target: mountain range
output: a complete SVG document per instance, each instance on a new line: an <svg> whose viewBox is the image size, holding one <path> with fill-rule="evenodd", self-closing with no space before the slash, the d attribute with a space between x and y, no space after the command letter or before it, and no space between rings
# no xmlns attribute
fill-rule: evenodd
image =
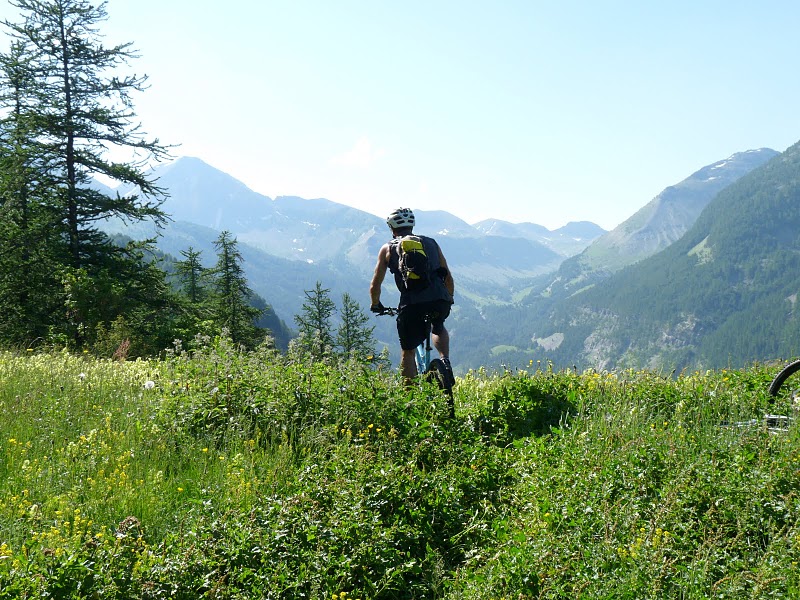
<svg viewBox="0 0 800 600"><path fill-rule="evenodd" d="M291 325L305 300L304 292L320 281L336 301L346 292L366 306L368 285L380 246L391 238L383 218L328 200L285 196L272 199L250 189L241 182L197 158L184 157L155 169L158 185L169 193L162 208L172 219L161 231L148 223L130 224L115 219L104 224L105 231L138 239L158 236L158 249L177 258L190 247L201 252L201 259L207 267L215 264L214 241L222 230L230 231L238 241L250 287L269 302L278 316ZM529 284L531 278L553 271L565 258L581 250L606 231L593 223L570 223L554 232L532 223L515 224L488 220L474 226L447 212L415 209L417 232L437 237L459 282L459 306L468 307L499 303L510 304ZM375 323L380 342L395 347L393 325L383 318ZM392 286L385 286L386 304L396 303L397 293ZM103 191L125 195L135 190L120 188Z"/></svg>
<svg viewBox="0 0 800 600"><path fill-rule="evenodd" d="M593 223L577 221L553 232L535 223L513 223L492 219L470 224L447 212L415 209L418 232L438 238L457 280L457 302L449 323L461 367L528 365L532 359L603 368L629 364L656 366L715 362L700 341L724 320L719 310L689 311L679 302L669 305L663 292L643 287L645 281L672 289L674 297L692 297L720 281L707 276L691 280L691 293L685 287L690 280L671 281L686 259L672 253L704 223L729 222L731 198L746 197L754 179L789 177L789 181L769 184L778 190L791 184L790 167L778 170L775 165L793 164L794 153L760 149L735 154L703 168L664 190L613 231L606 232ZM158 248L176 257L191 245L209 266L214 263L213 240L225 229L238 238L251 288L268 301L278 315L289 324L304 300L304 292L320 281L336 301L345 291L366 305L368 283L379 247L390 237L382 218L326 199L305 199L287 196L269 199L197 158L184 157L157 169L154 174L169 196L162 208L173 218L160 234ZM710 232L685 253L703 264L729 264L730 244L708 242L722 235L719 228L713 237ZM151 226L108 222L107 231L139 238L155 234ZM393 324L378 318L375 331L380 342L396 347ZM386 305L394 301L397 293L385 286ZM736 356L755 359L754 351ZM749 207L753 212L766 210L762 205ZM752 222L757 218L745 213L742 218Z"/></svg>
<svg viewBox="0 0 800 600"><path fill-rule="evenodd" d="M488 316L494 322L512 324L494 339L505 360L515 365L535 359L563 366L574 365L604 369L627 367L673 370L743 366L751 362L773 360L800 354L800 320L795 310L800 276L800 143L781 153L759 151L761 157L772 155L767 161L745 172L713 196L685 232L662 250L622 268L609 261L602 277L595 277L594 282L557 294L533 294L517 305ZM699 178L710 171L702 169Z"/></svg>
<svg viewBox="0 0 800 600"><path fill-rule="evenodd" d="M613 230L604 234L575 256L564 261L547 285L550 293L558 297L563 297L594 284L615 272L661 251L682 237L693 224L711 200L722 190L743 176L779 154L772 149L762 148L738 153L700 169L682 181L666 188L634 214Z"/></svg>

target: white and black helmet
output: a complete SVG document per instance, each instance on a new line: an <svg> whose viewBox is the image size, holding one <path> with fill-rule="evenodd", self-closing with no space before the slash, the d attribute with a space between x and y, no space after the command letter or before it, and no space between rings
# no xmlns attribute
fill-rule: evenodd
<svg viewBox="0 0 800 600"><path fill-rule="evenodd" d="M415 224L415 218L411 209L407 208L398 208L389 215L386 220L388 226L392 229L413 228Z"/></svg>

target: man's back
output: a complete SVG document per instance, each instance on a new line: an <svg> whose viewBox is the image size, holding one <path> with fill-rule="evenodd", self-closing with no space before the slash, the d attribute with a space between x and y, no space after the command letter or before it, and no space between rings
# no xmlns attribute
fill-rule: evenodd
<svg viewBox="0 0 800 600"><path fill-rule="evenodd" d="M396 237L389 242L389 261L388 268L394 276L396 285L401 294L399 307L426 302L441 300L453 301L452 295L448 292L444 280L448 270L443 267L441 259L442 255L438 243L431 237L412 234L408 236ZM410 237L421 242L427 262L427 285L416 287L408 285L401 267L402 242Z"/></svg>

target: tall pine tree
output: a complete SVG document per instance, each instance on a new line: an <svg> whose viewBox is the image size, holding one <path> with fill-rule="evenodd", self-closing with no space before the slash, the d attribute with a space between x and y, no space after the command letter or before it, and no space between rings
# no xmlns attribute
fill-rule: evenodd
<svg viewBox="0 0 800 600"><path fill-rule="evenodd" d="M322 287L321 282L317 281L314 289L304 291L306 299L301 308L301 313L293 317L299 328L299 343L301 348L315 358L319 359L331 355L334 344L334 337L331 320L335 310L335 304L329 297L330 290Z"/></svg>
<svg viewBox="0 0 800 600"><path fill-rule="evenodd" d="M47 336L51 317L59 312L59 300L61 288L58 257L65 255L66 248L53 212L53 189L40 146L34 134L37 127L30 108L43 100L37 88L28 58L21 43L13 42L8 54L0 56L0 105L6 109L0 117L0 340L15 345L28 345Z"/></svg>
<svg viewBox="0 0 800 600"><path fill-rule="evenodd" d="M248 346L257 345L263 332L254 324L262 312L251 305L250 300L253 294L248 285L242 266L243 259L236 240L229 231L223 231L214 243L217 254L217 263L213 272L215 292L216 321L227 329L233 342Z"/></svg>
<svg viewBox="0 0 800 600"><path fill-rule="evenodd" d="M342 295L342 305L340 313L341 323L336 332L336 343L345 358L354 357L363 360L375 355L374 326L368 326L369 318L355 299L346 292Z"/></svg>
<svg viewBox="0 0 800 600"><path fill-rule="evenodd" d="M0 150L0 190L4 211L11 210L13 227L3 230L3 247L25 247L20 257L8 254L0 275L8 276L15 264L19 270L33 254L50 275L47 288L64 283L59 294L47 294L61 304L61 310L47 309L47 322L37 323L43 315L24 315L24 322L31 335L43 331L64 335L77 343L92 343L92 332L104 319L108 324L120 315L109 314L110 304L102 292L112 290L125 297L132 288L146 289L152 274L142 267L140 252L114 244L97 226L99 221L113 217L131 221L151 219L160 224L166 218L160 208L165 194L145 172L149 162L166 157L168 149L155 140L147 140L135 120L131 95L144 89L147 77L121 75L119 70L136 56L130 44L104 47L98 27L107 17L105 2L95 5L85 0L11 0L11 4L20 10L21 22L2 22L11 37L10 51L0 57L3 74L0 108L3 114ZM91 184L97 176L131 186L138 193L105 195ZM143 314L149 304L152 317L163 302L158 285L135 310ZM24 297L43 285L33 277L17 299L0 293L0 302L25 304ZM111 149L126 149L132 158L126 162L114 162L108 158ZM135 281L121 279L123 271Z"/></svg>
<svg viewBox="0 0 800 600"><path fill-rule="evenodd" d="M164 194L145 173L143 168L149 159L165 157L168 150L155 140L148 141L134 122L131 94L144 90L146 76L120 76L118 70L136 56L129 43L110 47L103 46L97 25L107 19L106 2L95 6L85 0L12 0L11 4L20 9L24 18L22 23L5 23L21 57L18 63L26 69L36 88L36 96L31 98L25 111L36 124L33 133L38 140L47 169L57 187L59 216L66 230L71 266L77 268L101 262L113 250L107 237L97 230L96 223L110 216L134 221L151 218L162 223L164 215L159 208ZM134 185L140 193L109 196L91 187L91 177L105 176L118 183ZM113 162L107 157L110 148L128 148L144 158L123 163Z"/></svg>
<svg viewBox="0 0 800 600"><path fill-rule="evenodd" d="M185 260L177 261L175 267L181 286L189 301L193 305L198 305L205 299L207 292L205 287L206 271L201 262L201 251L196 250L191 246L186 250L180 251Z"/></svg>

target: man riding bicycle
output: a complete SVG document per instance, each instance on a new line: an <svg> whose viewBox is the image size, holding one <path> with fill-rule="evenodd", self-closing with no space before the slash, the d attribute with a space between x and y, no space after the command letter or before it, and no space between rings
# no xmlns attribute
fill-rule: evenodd
<svg viewBox="0 0 800 600"><path fill-rule="evenodd" d="M415 220L413 212L407 208L400 208L391 213L386 221L392 232L393 239L381 247L370 286L371 312L381 313L386 309L381 303L381 288L387 269L393 274L400 294L398 309L397 328L402 352L401 372L408 384L417 374L415 348L428 337L427 327L431 326L433 346L438 352L452 380L452 371L449 359L449 334L444 325L445 319L449 316L454 294L454 281L444 256L437 242L432 237L413 235ZM421 274L425 284L413 285L408 280L408 270L405 266L408 244L424 257L428 272Z"/></svg>

